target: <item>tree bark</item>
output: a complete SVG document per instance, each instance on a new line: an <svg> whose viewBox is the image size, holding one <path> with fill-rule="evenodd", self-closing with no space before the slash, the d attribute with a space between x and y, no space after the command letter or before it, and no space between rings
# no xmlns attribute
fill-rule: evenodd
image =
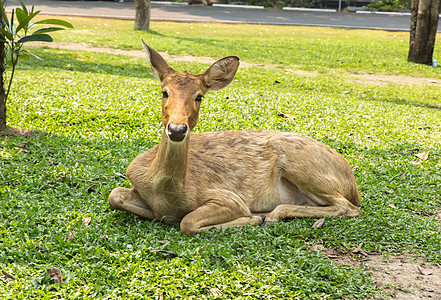
<svg viewBox="0 0 441 300"><path fill-rule="evenodd" d="M149 30L150 20L150 0L135 0L136 13L135 14L135 30Z"/></svg>
<svg viewBox="0 0 441 300"><path fill-rule="evenodd" d="M4 65L5 59L5 45L2 43L0 43L0 132L5 130L7 129L6 116L6 93L4 87L5 63ZM3 17L2 19L0 16L0 27L4 27ZM0 0L4 3L6 1L2 0Z"/></svg>
<svg viewBox="0 0 441 300"><path fill-rule="evenodd" d="M432 64L433 52L435 44L439 15L441 9L440 0L412 0L411 5L410 42L408 56L408 61L423 64Z"/></svg>

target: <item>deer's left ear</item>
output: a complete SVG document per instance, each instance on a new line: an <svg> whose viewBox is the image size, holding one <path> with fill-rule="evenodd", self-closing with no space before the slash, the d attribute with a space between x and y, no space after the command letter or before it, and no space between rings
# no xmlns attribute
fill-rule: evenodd
<svg viewBox="0 0 441 300"><path fill-rule="evenodd" d="M203 74L203 78L205 83L208 90L219 90L226 87L227 85L231 83L234 77L239 66L239 58L235 56L228 56L217 61L205 72Z"/></svg>

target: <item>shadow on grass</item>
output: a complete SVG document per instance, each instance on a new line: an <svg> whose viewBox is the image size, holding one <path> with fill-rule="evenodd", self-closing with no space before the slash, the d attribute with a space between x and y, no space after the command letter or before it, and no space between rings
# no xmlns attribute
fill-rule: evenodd
<svg viewBox="0 0 441 300"><path fill-rule="evenodd" d="M433 110L441 111L441 105L435 105L422 103L418 102L408 101L406 99L396 98L392 99L376 98L360 98L360 100L362 100L370 102L382 102L396 104L400 105L417 107L430 109Z"/></svg>
<svg viewBox="0 0 441 300"><path fill-rule="evenodd" d="M147 61L144 65L133 63L122 63L116 57L112 60L116 63L111 63L112 59L107 59L110 62L103 62L102 55L104 54L98 53L88 52L78 55L73 51L69 53L59 51L55 51L51 49L42 49L40 50L34 50L33 52L43 59L41 60L31 60L27 62L21 62L20 68L27 70L36 70L50 68L80 72L102 74L125 76L139 78L154 78L150 73L148 68ZM95 63L93 56L100 56ZM83 59L83 55L88 58Z"/></svg>

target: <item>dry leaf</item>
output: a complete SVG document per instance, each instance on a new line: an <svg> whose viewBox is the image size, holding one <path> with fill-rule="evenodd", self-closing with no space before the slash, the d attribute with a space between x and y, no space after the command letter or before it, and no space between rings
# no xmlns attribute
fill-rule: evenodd
<svg viewBox="0 0 441 300"><path fill-rule="evenodd" d="M131 249L134 247L130 244L127 244L126 248Z"/></svg>
<svg viewBox="0 0 441 300"><path fill-rule="evenodd" d="M314 228L318 228L322 227L325 221L325 219L320 219L316 221L312 226Z"/></svg>
<svg viewBox="0 0 441 300"><path fill-rule="evenodd" d="M163 300L163 292L160 292L159 297L158 295L158 300Z"/></svg>
<svg viewBox="0 0 441 300"><path fill-rule="evenodd" d="M409 162L413 165L418 165L422 163L422 160L419 159Z"/></svg>
<svg viewBox="0 0 441 300"><path fill-rule="evenodd" d="M394 192L394 190L388 190L384 192L387 194L393 194Z"/></svg>
<svg viewBox="0 0 441 300"><path fill-rule="evenodd" d="M172 256L178 256L176 252L164 250L162 249L154 249L149 251L152 253L164 253L168 254Z"/></svg>
<svg viewBox="0 0 441 300"><path fill-rule="evenodd" d="M90 224L91 220L91 218L84 218L82 221L82 223L86 226L88 226Z"/></svg>
<svg viewBox="0 0 441 300"><path fill-rule="evenodd" d="M359 247L355 247L352 251L352 253L356 254L360 254L364 256L368 256L368 254L363 250Z"/></svg>
<svg viewBox="0 0 441 300"><path fill-rule="evenodd" d="M160 244L163 245L167 242L165 240L161 240L157 242Z"/></svg>
<svg viewBox="0 0 441 300"><path fill-rule="evenodd" d="M437 83L438 81L437 80L429 79L428 82L431 83Z"/></svg>
<svg viewBox="0 0 441 300"><path fill-rule="evenodd" d="M278 116L280 117L292 119L296 119L296 117L294 115L282 113L279 113Z"/></svg>
<svg viewBox="0 0 441 300"><path fill-rule="evenodd" d="M20 150L26 153L30 153L31 151L25 148L20 146L17 146L13 148L16 150Z"/></svg>
<svg viewBox="0 0 441 300"><path fill-rule="evenodd" d="M74 238L76 234L77 233L73 230L69 232L66 237L66 241L68 241L73 238Z"/></svg>
<svg viewBox="0 0 441 300"><path fill-rule="evenodd" d="M109 239L108 235L106 234L102 234L102 238L103 237L107 239Z"/></svg>
<svg viewBox="0 0 441 300"><path fill-rule="evenodd" d="M56 280L57 284L62 284L62 273L60 269L56 268L51 268L47 270L47 271L50 276Z"/></svg>
<svg viewBox="0 0 441 300"><path fill-rule="evenodd" d="M395 205L391 204L387 205L391 208L396 209L397 207Z"/></svg>
<svg viewBox="0 0 441 300"><path fill-rule="evenodd" d="M210 288L209 290L215 298L216 297L221 296L224 294L217 288Z"/></svg>
<svg viewBox="0 0 441 300"><path fill-rule="evenodd" d="M413 155L424 161L425 160L427 160L430 154L430 152L426 151L428 152L424 152L415 154Z"/></svg>
<svg viewBox="0 0 441 300"><path fill-rule="evenodd" d="M352 172L356 172L359 168L359 166L355 166L352 168Z"/></svg>
<svg viewBox="0 0 441 300"><path fill-rule="evenodd" d="M430 271L427 271L422 268L419 266L417 266L417 268L419 272L421 275L426 275L424 276L429 275L430 275L434 272Z"/></svg>
<svg viewBox="0 0 441 300"><path fill-rule="evenodd" d="M5 280L6 282L10 282L11 281L16 280L16 278L14 276L3 270L2 271L2 272L4 276L0 277L1 278Z"/></svg>
<svg viewBox="0 0 441 300"><path fill-rule="evenodd" d="M125 179L127 177L123 174L118 172L113 173L117 176Z"/></svg>

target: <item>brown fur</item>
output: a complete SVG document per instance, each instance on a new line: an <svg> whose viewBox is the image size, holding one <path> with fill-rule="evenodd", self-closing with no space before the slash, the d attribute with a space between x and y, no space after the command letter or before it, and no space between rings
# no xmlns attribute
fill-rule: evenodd
<svg viewBox="0 0 441 300"><path fill-rule="evenodd" d="M166 129L168 124L187 125L190 131L197 125L200 102L195 100L196 96L205 94L209 89L220 89L231 83L238 66L238 57L227 57L213 64L205 73L197 75L173 70L156 51L145 45L154 75L161 80L163 89L169 95L163 99L163 114L164 131L160 144L136 157L127 169L127 176L132 184L133 189L115 188L109 196L109 203L114 208L131 212L147 219L157 219L169 224L179 224L183 233L192 234L214 227L242 226L247 224L260 225L264 222L259 215L265 216L264 225L285 218L331 216L357 216L362 213L359 208L360 202L356 183L350 167L346 160L333 150L319 142L297 133L274 132L265 130L233 131L188 134L179 142L172 142Z"/></svg>

